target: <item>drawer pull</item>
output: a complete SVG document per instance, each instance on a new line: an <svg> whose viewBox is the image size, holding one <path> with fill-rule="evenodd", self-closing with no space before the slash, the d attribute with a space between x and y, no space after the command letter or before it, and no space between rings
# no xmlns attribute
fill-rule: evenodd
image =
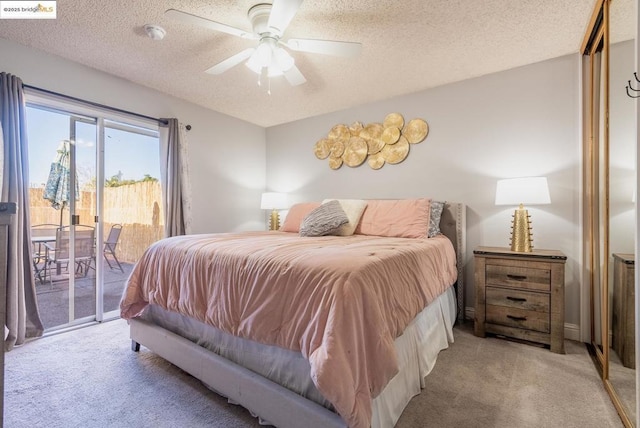
<svg viewBox="0 0 640 428"><path fill-rule="evenodd" d="M521 317L517 316L507 315L507 318L511 319L515 321L525 321L528 319L525 317Z"/></svg>
<svg viewBox="0 0 640 428"><path fill-rule="evenodd" d="M522 298L507 296L506 299L516 302L526 302L527 300L526 298Z"/></svg>
<svg viewBox="0 0 640 428"><path fill-rule="evenodd" d="M523 281L527 279L527 276L521 275L517 275L507 274L507 277L510 279L518 281Z"/></svg>

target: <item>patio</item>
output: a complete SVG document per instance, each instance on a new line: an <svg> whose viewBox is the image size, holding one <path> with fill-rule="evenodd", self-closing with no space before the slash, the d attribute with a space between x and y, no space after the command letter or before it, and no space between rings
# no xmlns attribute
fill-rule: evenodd
<svg viewBox="0 0 640 428"><path fill-rule="evenodd" d="M43 283L36 279L36 293L40 315L45 329L50 329L68 323L69 305L68 298L69 278L64 273L59 276L54 275L51 285L48 280ZM116 267L112 270L105 264L104 289L104 311L106 312L118 309L120 298L126 282L135 264L122 262L123 273ZM76 275L75 286L75 319L95 315L95 271L90 270L86 277Z"/></svg>

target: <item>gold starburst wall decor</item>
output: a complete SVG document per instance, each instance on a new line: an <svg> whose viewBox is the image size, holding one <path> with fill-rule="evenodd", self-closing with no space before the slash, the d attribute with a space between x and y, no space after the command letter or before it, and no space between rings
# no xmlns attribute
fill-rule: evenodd
<svg viewBox="0 0 640 428"><path fill-rule="evenodd" d="M402 115L398 113L390 113L385 118L383 123L372 123L365 125L357 121L350 125L340 124L336 125L328 132L327 136L317 141L314 147L314 152L317 158L323 160L328 158L330 169L338 169L344 164L350 167L356 167L361 165L366 161L371 168L375 170L382 168L386 164L397 164L403 161L408 156L411 145L419 143L425 139L428 134L428 124L422 119L412 119L406 123Z"/></svg>

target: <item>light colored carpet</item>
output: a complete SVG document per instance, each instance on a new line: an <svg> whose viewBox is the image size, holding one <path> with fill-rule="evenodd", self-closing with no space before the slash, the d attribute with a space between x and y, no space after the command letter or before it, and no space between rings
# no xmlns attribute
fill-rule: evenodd
<svg viewBox="0 0 640 428"><path fill-rule="evenodd" d="M397 427L498 427L503 428L568 427L623 427L622 423L606 391L584 344L565 340L566 355L555 354L544 348L491 337L483 339L472 335L472 322L454 329L455 341L448 349L441 352L435 367L427 379L425 390L411 401L401 417Z"/></svg>
<svg viewBox="0 0 640 428"><path fill-rule="evenodd" d="M143 348L140 353L131 352L127 323L121 319L33 341L6 354L5 395L5 427L212 427L259 427L257 420L241 407L228 404L225 399L210 391L195 379ZM455 343L441 353L433 372L427 378L427 389L412 400L397 424L397 428L446 427L618 427L622 426L583 344L566 341L567 355L558 355L541 348L493 338L475 338L467 324L455 329Z"/></svg>

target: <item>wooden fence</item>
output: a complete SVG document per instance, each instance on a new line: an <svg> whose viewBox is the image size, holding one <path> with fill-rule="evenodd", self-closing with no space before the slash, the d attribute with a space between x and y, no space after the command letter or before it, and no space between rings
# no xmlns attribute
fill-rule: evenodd
<svg viewBox="0 0 640 428"><path fill-rule="evenodd" d="M104 230L105 240L112 224L119 224L123 226L116 252L120 261L132 263L137 261L147 247L163 237L164 229L164 221L162 211L160 182L140 182L134 184L116 187L106 187L104 194ZM30 217L32 225L43 224L60 224L61 218L61 212L51 207L51 203L43 199L43 187L31 187L29 191L30 203ZM80 217L80 224L93 225L96 211L96 191L82 190L76 202L76 212ZM69 211L66 207L62 216L62 225L69 225Z"/></svg>

